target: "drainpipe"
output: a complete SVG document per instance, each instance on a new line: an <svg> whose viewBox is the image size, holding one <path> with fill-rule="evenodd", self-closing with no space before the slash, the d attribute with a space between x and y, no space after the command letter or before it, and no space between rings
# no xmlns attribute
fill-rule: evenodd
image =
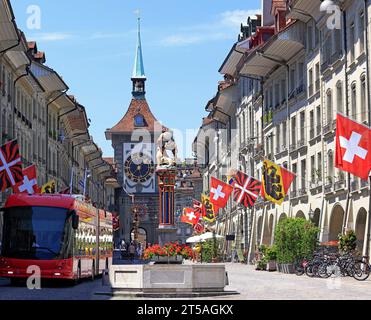
<svg viewBox="0 0 371 320"><path fill-rule="evenodd" d="M368 26L369 23L368 18L369 20L367 0L364 0L365 8L364 12L365 16L365 21L366 27L364 28L365 32L366 42L365 48L366 54L366 78L367 96L366 100L368 105L368 124L370 127L371 123L371 119L370 90L370 82L369 77L371 76L370 73L369 49ZM367 232L366 247L364 253L365 255L369 255L370 244L371 220L371 183L371 175L369 178L369 210L368 215Z"/></svg>
<svg viewBox="0 0 371 320"><path fill-rule="evenodd" d="M48 164L49 158L49 106L54 102L60 98L62 96L69 90L67 89L68 90L63 90L58 96L49 102L47 103L46 108L46 156L45 175L45 181L48 182L48 178L49 162Z"/></svg>

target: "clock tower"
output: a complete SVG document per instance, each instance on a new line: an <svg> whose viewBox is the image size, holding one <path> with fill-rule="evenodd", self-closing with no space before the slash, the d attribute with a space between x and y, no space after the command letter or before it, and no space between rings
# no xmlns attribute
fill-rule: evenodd
<svg viewBox="0 0 371 320"><path fill-rule="evenodd" d="M120 186L115 195L116 208L120 215L120 234L116 234L116 240L124 239L126 243L133 240L133 232L139 233L139 242L156 243L158 239L157 230L158 225L159 195L157 179L155 171L156 160L156 142L162 131L162 126L156 119L150 109L145 96L145 85L147 80L144 69L140 27L140 18L138 18L138 35L134 66L131 78L132 82L132 98L125 116L113 127L105 132L107 140L111 140L114 151L114 156L118 169L118 179ZM134 217L134 212L139 213L139 223Z"/></svg>

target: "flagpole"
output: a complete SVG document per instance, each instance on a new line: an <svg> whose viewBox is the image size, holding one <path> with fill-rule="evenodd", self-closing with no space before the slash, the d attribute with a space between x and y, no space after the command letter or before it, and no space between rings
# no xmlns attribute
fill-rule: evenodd
<svg viewBox="0 0 371 320"><path fill-rule="evenodd" d="M85 168L84 175L84 182L83 195L85 199L86 190L87 174L87 168Z"/></svg>
<svg viewBox="0 0 371 320"><path fill-rule="evenodd" d="M366 99L368 106L368 126L371 127L371 116L370 93L370 84L369 77L371 76L370 72L369 53L369 41L368 32L369 20L368 22L369 17L368 15L367 0L365 0L364 3L365 8L364 12L365 18L365 23L366 25L364 29L365 31L365 37L366 43L365 47L366 55L366 88L367 92ZM370 234L371 204L371 176L369 176L369 208L368 217L367 232L366 251L366 256L369 256L369 248Z"/></svg>
<svg viewBox="0 0 371 320"><path fill-rule="evenodd" d="M74 167L73 165L71 170L70 185L70 193L72 196L73 192L73 185L74 171Z"/></svg>

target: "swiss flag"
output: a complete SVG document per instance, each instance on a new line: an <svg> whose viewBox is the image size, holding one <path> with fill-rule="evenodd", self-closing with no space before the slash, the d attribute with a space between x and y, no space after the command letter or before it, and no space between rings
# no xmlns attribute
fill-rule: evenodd
<svg viewBox="0 0 371 320"><path fill-rule="evenodd" d="M16 185L12 187L15 194L16 193L26 193L31 194L40 193L40 190L37 184L37 178L36 167L37 166L33 165L25 169L23 169L23 177L22 181L17 183Z"/></svg>
<svg viewBox="0 0 371 320"><path fill-rule="evenodd" d="M193 208L186 208L183 210L183 214L181 217L181 222L182 222L193 225L199 224L198 223L201 217L201 214L196 212L195 211Z"/></svg>
<svg viewBox="0 0 371 320"><path fill-rule="evenodd" d="M233 191L233 186L232 186L221 181L213 177L211 179L210 198L210 202L215 205L213 206L218 209L226 207L228 201Z"/></svg>
<svg viewBox="0 0 371 320"><path fill-rule="evenodd" d="M370 128L347 118L338 113L337 118L335 164L336 167L344 171L348 172L365 180L368 179L371 168L371 132Z"/></svg>

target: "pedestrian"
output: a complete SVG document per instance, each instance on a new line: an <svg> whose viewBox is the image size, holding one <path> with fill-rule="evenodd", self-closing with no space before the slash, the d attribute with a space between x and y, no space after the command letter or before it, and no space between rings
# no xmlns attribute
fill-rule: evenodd
<svg viewBox="0 0 371 320"><path fill-rule="evenodd" d="M127 249L126 244L124 239L122 239L121 242L120 246L121 258L124 259L125 254L126 256L126 251Z"/></svg>
<svg viewBox="0 0 371 320"><path fill-rule="evenodd" d="M135 254L136 250L135 246L133 242L132 241L128 249L130 256L131 261L133 262L135 258Z"/></svg>
<svg viewBox="0 0 371 320"><path fill-rule="evenodd" d="M136 251L137 253L138 258L141 259L142 253L142 247L141 243L139 243Z"/></svg>

